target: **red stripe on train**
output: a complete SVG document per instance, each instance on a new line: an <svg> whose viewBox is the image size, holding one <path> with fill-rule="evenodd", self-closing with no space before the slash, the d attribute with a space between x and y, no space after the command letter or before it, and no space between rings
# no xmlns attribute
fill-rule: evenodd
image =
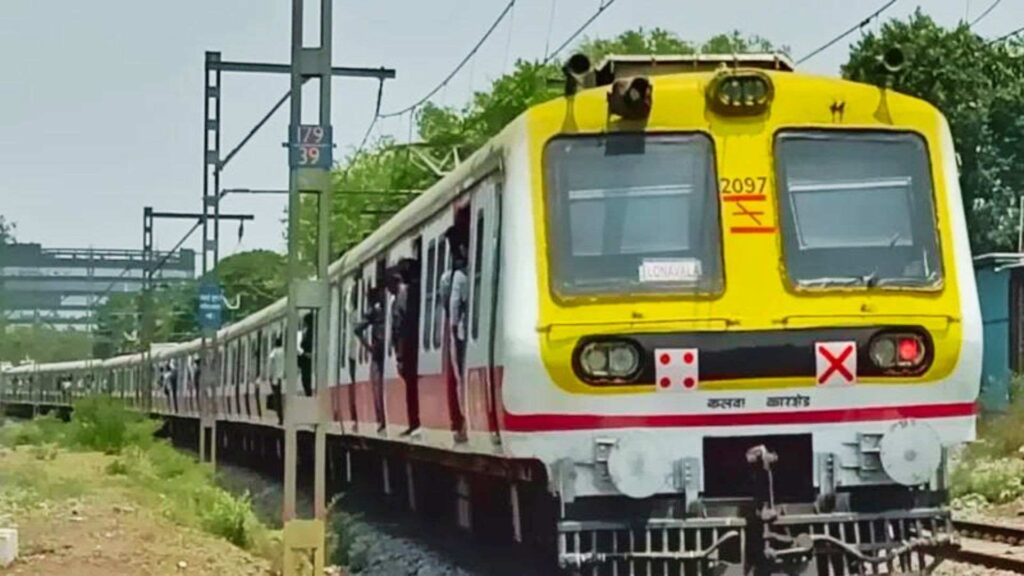
<svg viewBox="0 0 1024 576"><path fill-rule="evenodd" d="M536 432L620 428L716 427L721 426L775 425L792 424L821 424L888 420L962 417L976 415L975 403L948 403L920 405L872 407L802 411L739 413L646 415L537 414L515 414L504 411L504 429L517 432Z"/></svg>

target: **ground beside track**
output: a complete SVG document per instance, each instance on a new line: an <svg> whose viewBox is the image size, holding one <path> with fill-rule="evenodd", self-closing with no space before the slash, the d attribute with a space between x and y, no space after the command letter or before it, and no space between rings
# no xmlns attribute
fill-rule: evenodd
<svg viewBox="0 0 1024 576"><path fill-rule="evenodd" d="M235 546L223 539L171 520L159 501L124 477L111 475L108 470L117 457L93 452L70 452L53 447L24 446L14 449L0 448L0 526L18 526L21 558L7 569L0 569L1 575L64 576L164 575L245 576L272 574L270 562Z"/></svg>

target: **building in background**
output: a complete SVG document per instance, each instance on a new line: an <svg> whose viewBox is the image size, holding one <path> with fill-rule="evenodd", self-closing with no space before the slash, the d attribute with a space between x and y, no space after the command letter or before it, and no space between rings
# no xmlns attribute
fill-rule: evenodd
<svg viewBox="0 0 1024 576"><path fill-rule="evenodd" d="M980 401L987 411L1004 412L1009 405L1014 375L1024 373L1024 253L991 253L974 257L974 265L984 328L984 351Z"/></svg>
<svg viewBox="0 0 1024 576"><path fill-rule="evenodd" d="M37 243L0 245L0 312L7 326L25 325L39 323L62 329L90 330L94 328L94 311L107 300L111 294L139 292L142 288L144 265L142 250L44 248ZM180 282L195 279L195 253L190 250L181 250L168 258L154 277L154 283ZM154 263L162 260L167 253L154 253Z"/></svg>

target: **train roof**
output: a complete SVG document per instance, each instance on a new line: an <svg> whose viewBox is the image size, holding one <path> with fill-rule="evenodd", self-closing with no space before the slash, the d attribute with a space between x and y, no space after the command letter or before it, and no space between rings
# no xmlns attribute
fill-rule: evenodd
<svg viewBox="0 0 1024 576"><path fill-rule="evenodd" d="M671 74L714 71L723 68L749 68L790 72L795 71L795 65L786 53L753 53L749 54L688 54L666 55L608 55L594 69L597 85L609 84L617 78L640 75L653 76Z"/></svg>

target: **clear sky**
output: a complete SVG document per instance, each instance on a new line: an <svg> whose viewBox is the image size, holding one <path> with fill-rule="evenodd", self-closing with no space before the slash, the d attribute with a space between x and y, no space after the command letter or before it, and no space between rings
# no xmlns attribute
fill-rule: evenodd
<svg viewBox="0 0 1024 576"><path fill-rule="evenodd" d="M203 52L217 49L229 60L288 62L290 35L290 2L284 0L3 0L0 4L0 213L18 224L18 239L56 247L140 248L142 207L150 204L158 210L197 211L201 209ZM503 7L507 0L335 0L335 65L396 67L398 78L385 86L384 109L397 109L419 98L456 64ZM806 54L882 5L884 0L618 0L586 33L605 38L628 28L660 26L697 41L718 32L739 29L791 47L794 57ZM554 47L595 10L596 0L518 0L512 19L506 20L469 66L434 98L440 103L459 104L518 59L540 56L548 39ZM284 188L287 182L285 110L224 169L223 187ZM287 77L227 74L223 90L223 149L230 149L287 88ZM227 196L221 211L254 213L256 217L239 244L233 223L223 228L222 253L262 247L283 250L283 196ZM340 154L357 144L371 117L377 88L374 80L339 79L334 82L334 126ZM884 16L906 16L918 6L947 26L980 14L993 0L899 0ZM982 35L997 36L1024 24L1024 1L1003 1L976 29ZM856 33L802 66L806 71L835 75ZM157 248L169 249L189 226L183 222L157 222ZM382 122L382 131L406 135L407 119ZM199 248L198 233L187 246Z"/></svg>

